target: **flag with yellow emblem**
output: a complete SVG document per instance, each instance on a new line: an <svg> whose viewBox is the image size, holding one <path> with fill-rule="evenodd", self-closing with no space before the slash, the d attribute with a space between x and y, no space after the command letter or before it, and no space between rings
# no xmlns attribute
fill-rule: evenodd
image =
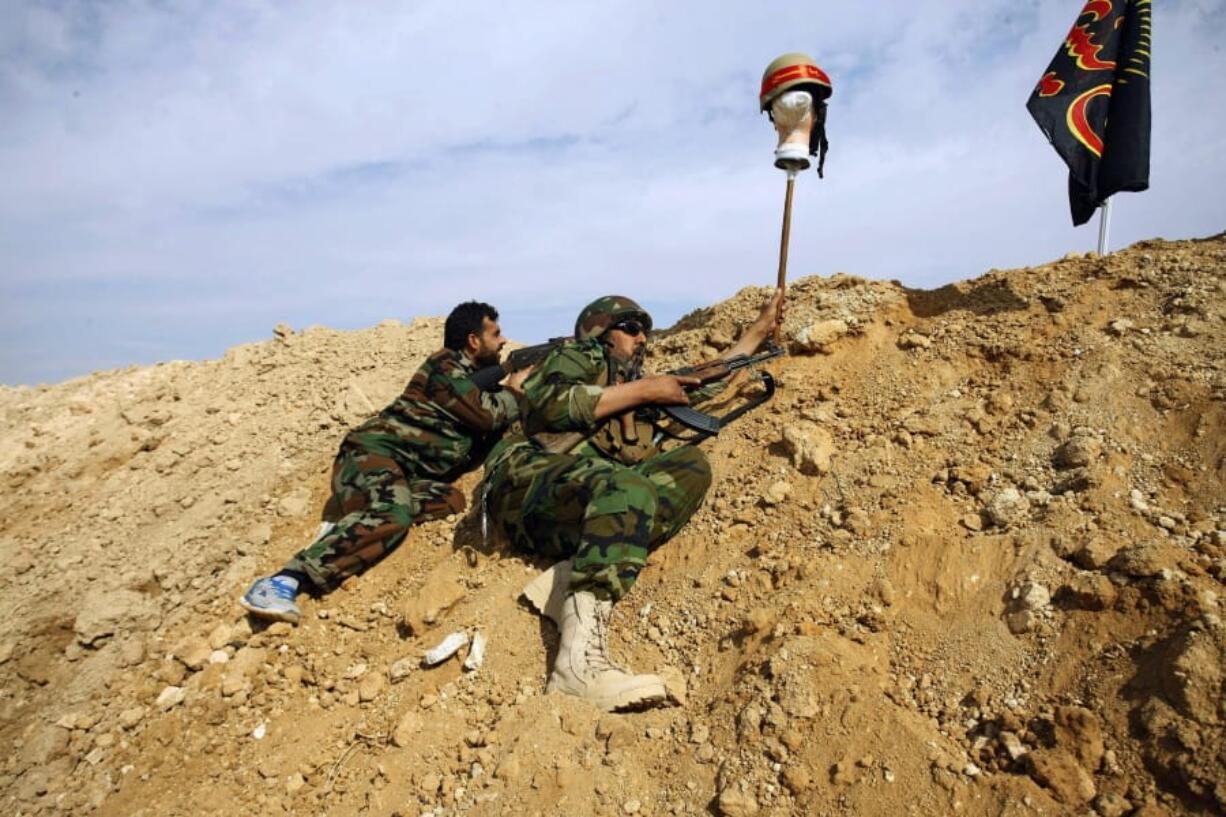
<svg viewBox="0 0 1226 817"><path fill-rule="evenodd" d="M1150 71L1152 36L1152 0L1088 0L1026 104L1029 112L1069 168L1069 197L1074 225L1084 224L1108 197L1119 191L1143 191L1149 187L1150 107Z"/></svg>

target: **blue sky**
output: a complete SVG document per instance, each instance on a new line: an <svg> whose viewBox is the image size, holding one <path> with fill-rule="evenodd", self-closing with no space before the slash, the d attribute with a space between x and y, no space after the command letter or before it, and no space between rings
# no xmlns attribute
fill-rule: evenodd
<svg viewBox="0 0 1226 817"><path fill-rule="evenodd" d="M99 369L172 359L218 357L231 345L267 338L274 323L359 328L386 319L441 314L471 296L497 304L510 337L530 341L566 332L583 303L610 290L640 298L663 324L750 284L770 284L775 270L784 176L771 166L774 133L755 105L762 68L781 51L812 53L833 78L826 180L810 173L798 179L789 270L794 277L843 271L928 287L1095 247L1096 227L1071 228L1063 167L1024 109L1025 99L1081 7L1076 0L771 4L535 2L498 3L23 2L0 2L0 383L53 382ZM1112 221L1114 247L1143 238L1204 236L1226 228L1226 112L1215 77L1226 76L1226 0L1185 0L1155 4L1151 191L1119 196Z"/></svg>

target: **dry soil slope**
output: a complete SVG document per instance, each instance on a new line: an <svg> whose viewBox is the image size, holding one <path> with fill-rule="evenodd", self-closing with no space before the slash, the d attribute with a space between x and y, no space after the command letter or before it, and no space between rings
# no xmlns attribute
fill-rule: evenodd
<svg viewBox="0 0 1226 817"><path fill-rule="evenodd" d="M49 388L0 390L0 558L0 739L13 748L0 767L0 794L6 813L197 814L1086 814L1212 814L1225 807L1220 586L1226 576L1225 240L1143 243L1104 259L1072 257L1038 268L998 272L929 293L843 275L794 284L786 332L793 356L770 366L781 386L775 401L705 444L717 473L710 499L680 536L660 551L616 616L616 649L634 667L670 667L688 688L684 707L611 717L541 690L554 633L514 599L536 566L483 535L478 515L425 525L381 567L324 600L307 601L304 625L253 633L233 603L245 584L310 538L339 432L391 398L440 333L437 320L344 334L316 328L233 350L222 360L98 374ZM656 369L715 353L729 345L764 295L752 290L684 319L657 343ZM423 650L457 628L489 637L486 664L469 674L455 661L428 671L417 666Z"/></svg>

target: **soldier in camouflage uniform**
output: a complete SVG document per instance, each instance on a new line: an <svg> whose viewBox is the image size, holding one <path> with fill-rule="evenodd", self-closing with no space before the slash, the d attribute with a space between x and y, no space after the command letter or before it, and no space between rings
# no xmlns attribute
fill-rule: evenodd
<svg viewBox="0 0 1226 817"><path fill-rule="evenodd" d="M487 459L482 494L488 512L520 549L560 559L573 557L571 580L560 614L561 644L547 688L587 698L604 710L649 706L668 700L663 681L655 675L635 674L615 665L608 656L606 634L612 604L630 591L650 552L674 536L701 504L712 478L707 457L696 446L682 445L662 454L650 444L651 427L635 428L633 410L642 405L681 405L710 396L713 387L697 390L698 379L671 375L636 377L652 318L630 298L607 295L584 308L576 322L575 339L552 352L524 383L523 433L502 441ZM782 293L776 293L728 355L753 353L770 334L782 315Z"/></svg>
<svg viewBox="0 0 1226 817"><path fill-rule="evenodd" d="M497 364L504 341L497 323L498 312L486 303L470 302L455 307L444 325L444 348L426 358L401 395L381 412L350 431L341 444L332 472L332 493L324 516L335 525L291 559L279 573L256 581L240 602L257 617L296 622L300 613L293 598L305 588L320 594L370 567L401 544L412 524L457 513L465 508L465 497L450 483L479 464L518 413L516 396L527 371L508 377L507 390L483 392L469 379L480 367Z"/></svg>

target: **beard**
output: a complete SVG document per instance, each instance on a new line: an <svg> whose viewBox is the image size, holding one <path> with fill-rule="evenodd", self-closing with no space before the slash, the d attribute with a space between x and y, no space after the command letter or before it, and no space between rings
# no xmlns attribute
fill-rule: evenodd
<svg viewBox="0 0 1226 817"><path fill-rule="evenodd" d="M501 355L500 350L493 350L477 356L473 362L479 367L485 367L497 365L501 364Z"/></svg>
<svg viewBox="0 0 1226 817"><path fill-rule="evenodd" d="M646 345L637 346L628 358L617 354L611 344L606 344L605 348L610 362L614 364L613 368L621 374L618 382L627 382L641 376L643 365L645 361Z"/></svg>

